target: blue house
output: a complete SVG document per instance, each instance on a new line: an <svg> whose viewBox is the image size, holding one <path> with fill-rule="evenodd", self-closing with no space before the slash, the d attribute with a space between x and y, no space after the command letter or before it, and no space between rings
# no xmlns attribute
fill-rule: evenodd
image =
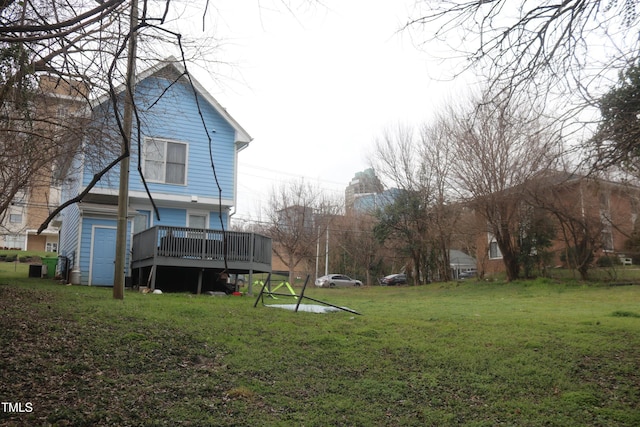
<svg viewBox="0 0 640 427"><path fill-rule="evenodd" d="M172 289L201 291L226 278L226 274L271 271L271 242L268 238L250 233L229 232L227 228L236 200L238 153L249 145L251 137L195 79L188 80L179 61L167 60L137 75L134 100L137 112L132 139L128 202L127 267L125 274L133 285L161 286ZM80 202L62 210L59 254L70 259L72 283L99 286L113 286L114 275L119 170L117 166L104 176ZM89 185L95 174L120 154L121 139L114 109L121 112L122 101L116 107L109 97L97 100L92 111L91 125L84 140L85 154L75 159L68 172L62 195L63 202L78 195ZM121 100L124 92L122 87L117 96ZM151 196L145 190L143 175Z"/></svg>

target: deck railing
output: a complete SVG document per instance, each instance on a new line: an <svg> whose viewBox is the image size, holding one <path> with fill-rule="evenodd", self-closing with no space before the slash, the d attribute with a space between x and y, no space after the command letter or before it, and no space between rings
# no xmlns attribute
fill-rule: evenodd
<svg viewBox="0 0 640 427"><path fill-rule="evenodd" d="M191 228L185 227L155 226L133 235L132 256L133 262L159 256L164 257L200 259L222 260L226 256L227 261L251 262L267 264L271 265L271 238L252 233Z"/></svg>

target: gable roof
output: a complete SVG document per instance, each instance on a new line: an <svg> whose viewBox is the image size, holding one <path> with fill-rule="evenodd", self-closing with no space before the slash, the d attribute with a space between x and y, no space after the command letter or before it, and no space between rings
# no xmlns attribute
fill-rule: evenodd
<svg viewBox="0 0 640 427"><path fill-rule="evenodd" d="M206 101L232 126L235 131L235 142L238 146L238 150L245 148L253 139L248 133L227 111L202 85L202 84L190 74L190 83L192 83L196 93ZM135 82L137 83L145 79L158 73L164 69L172 68L181 79L185 78L186 70L182 62L174 57L169 57L160 61L151 67L136 74ZM109 99L110 95L106 94L96 100L95 104L98 105L103 103ZM124 82L115 88L116 93L120 93L124 91L126 87Z"/></svg>
<svg viewBox="0 0 640 427"><path fill-rule="evenodd" d="M450 266L453 268L461 269L465 268L469 269L470 268L476 268L477 264L475 259L461 251L451 249L453 250L449 250Z"/></svg>

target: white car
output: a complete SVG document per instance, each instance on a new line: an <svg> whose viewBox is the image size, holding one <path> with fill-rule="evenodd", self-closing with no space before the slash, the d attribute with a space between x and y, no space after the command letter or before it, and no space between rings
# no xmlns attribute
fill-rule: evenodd
<svg viewBox="0 0 640 427"><path fill-rule="evenodd" d="M346 275L338 274L328 274L330 275L323 276L316 279L315 284L318 287L354 286L357 287L362 286L362 282L358 280L352 279Z"/></svg>

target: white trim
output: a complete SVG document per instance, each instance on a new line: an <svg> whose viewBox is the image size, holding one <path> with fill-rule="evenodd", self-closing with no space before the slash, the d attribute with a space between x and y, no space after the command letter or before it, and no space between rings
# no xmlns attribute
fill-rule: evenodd
<svg viewBox="0 0 640 427"><path fill-rule="evenodd" d="M183 203L192 207L197 206L200 208L205 209L207 207L217 207L219 201L217 197L204 197L200 194L198 194L198 202L192 202L192 195L184 195L152 192L153 200L159 205L165 206L162 202L168 203L177 206L184 207ZM129 196L131 200L135 199L134 202L139 202L143 201L148 203L148 197L146 193L142 191L132 191ZM222 199L222 206L225 207L233 206L233 201L229 199Z"/></svg>
<svg viewBox="0 0 640 427"><path fill-rule="evenodd" d="M76 244L76 248L74 256L74 265L72 266L72 270L80 270L80 262L81 246L82 236L83 218L80 210L78 213L78 226Z"/></svg>
<svg viewBox="0 0 640 427"><path fill-rule="evenodd" d="M90 251L89 268L88 285L92 287L92 281L93 261L94 263L93 255L94 251L95 231L97 228L106 229L110 229L117 230L117 227L113 226L97 225L92 225L90 244Z"/></svg>
<svg viewBox="0 0 640 427"><path fill-rule="evenodd" d="M59 228L48 228L44 230L39 234L39 235L46 236L58 236L59 230ZM27 235L38 235L38 229L27 229L26 232Z"/></svg>
<svg viewBox="0 0 640 427"><path fill-rule="evenodd" d="M207 229L209 228L209 223L210 219L209 217L209 213L210 212L199 209L186 209L186 226L192 228L190 227L194 227L190 224L190 216L197 216L204 217L204 228Z"/></svg>
<svg viewBox="0 0 640 427"><path fill-rule="evenodd" d="M210 206L217 207L219 204L219 200L217 196L203 196L202 194L198 194L198 203L193 203L191 194L186 195L169 193L151 192L153 199L157 202L166 202L180 204L197 204L197 206ZM145 191L136 191L130 190L129 195L130 202L139 202L141 201L148 202L148 197ZM119 191L115 188L94 188L91 190L91 194L102 195L117 196ZM221 202L223 207L227 207L234 206L234 200L225 198L223 198ZM103 204L101 205L89 203L82 203L83 206L109 206Z"/></svg>
<svg viewBox="0 0 640 427"><path fill-rule="evenodd" d="M239 150L236 150L234 153L233 177L233 203L229 207L229 223L231 218L235 213L237 208L238 194L238 177L239 161L238 157ZM231 207L233 207L233 211L231 211Z"/></svg>

